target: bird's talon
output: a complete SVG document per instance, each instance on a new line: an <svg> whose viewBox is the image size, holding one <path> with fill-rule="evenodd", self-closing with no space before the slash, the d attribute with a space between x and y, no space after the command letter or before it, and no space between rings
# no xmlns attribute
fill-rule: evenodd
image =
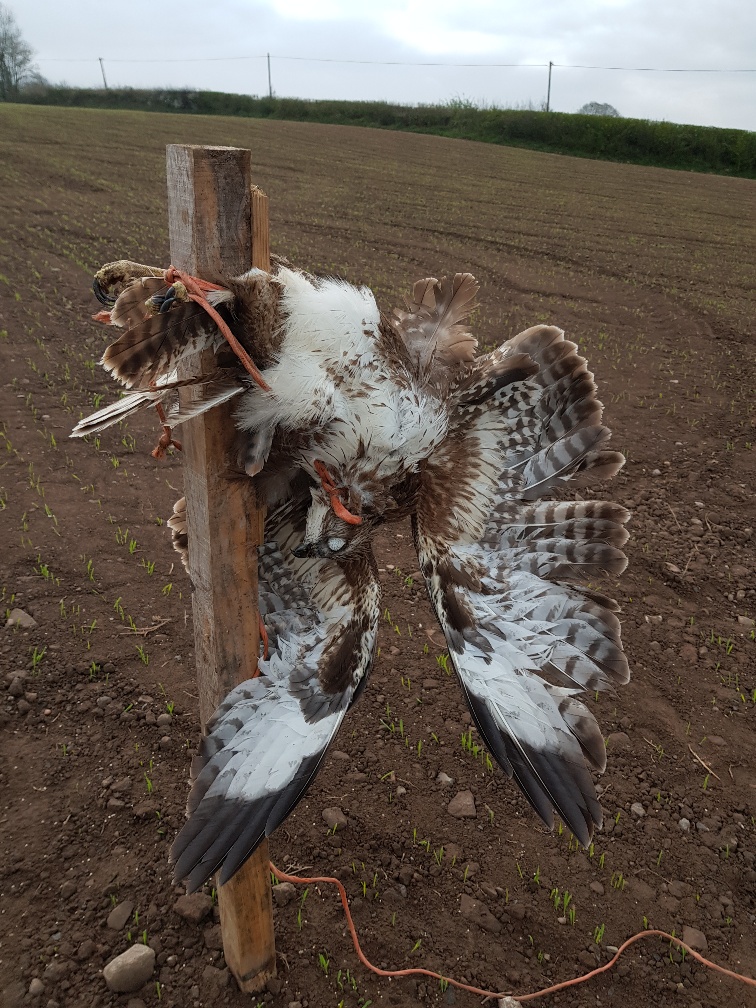
<svg viewBox="0 0 756 1008"><path fill-rule="evenodd" d="M92 281L92 290L99 303L108 308L110 308L116 304L116 297L106 293L103 289L96 277Z"/></svg>

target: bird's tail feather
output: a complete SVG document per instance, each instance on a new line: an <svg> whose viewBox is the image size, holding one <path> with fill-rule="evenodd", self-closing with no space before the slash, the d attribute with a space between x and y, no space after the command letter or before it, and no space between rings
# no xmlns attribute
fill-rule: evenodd
<svg viewBox="0 0 756 1008"><path fill-rule="evenodd" d="M96 433L124 420L135 413L149 406L162 405L168 426L174 427L196 417L242 393L248 387L235 369L219 369L211 374L185 379L162 380L155 388L130 394L89 416L80 420L72 432L71 437L81 437ZM191 393L180 398L179 393L180 388L191 389Z"/></svg>

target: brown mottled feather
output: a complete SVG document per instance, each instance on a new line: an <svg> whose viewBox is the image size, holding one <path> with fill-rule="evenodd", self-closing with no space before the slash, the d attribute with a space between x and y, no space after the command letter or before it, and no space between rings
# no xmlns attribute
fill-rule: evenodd
<svg viewBox="0 0 756 1008"><path fill-rule="evenodd" d="M173 512L167 523L172 532L172 544L180 556L182 564L188 573L188 544L187 523L186 498L182 497L173 505Z"/></svg>
<svg viewBox="0 0 756 1008"><path fill-rule="evenodd" d="M478 283L470 273L459 273L440 280L429 278L416 282L413 289L413 299L406 302L406 310L395 308L391 322L403 338L416 373L423 377L437 365L453 366L473 359L478 342L465 324L476 305L475 299L478 291Z"/></svg>
<svg viewBox="0 0 756 1008"><path fill-rule="evenodd" d="M119 338L105 350L100 364L128 388L145 388L161 377L170 373L181 358L218 343L221 338L215 324L195 302L176 300L167 312L146 316L137 324L125 330Z"/></svg>
<svg viewBox="0 0 756 1008"><path fill-rule="evenodd" d="M111 313L111 321L125 330L106 350L101 365L129 388L144 388L172 370L181 358L210 347L217 349L223 344L223 339L215 323L199 304L189 299L185 288L180 282L173 285L176 296L167 311L157 311L147 300L154 295L165 292L165 283L159 278L148 277L134 280L119 296ZM208 300L226 320L244 348L263 369L272 361L283 337L280 310L280 286L274 278L260 270L228 281L228 290L208 293Z"/></svg>

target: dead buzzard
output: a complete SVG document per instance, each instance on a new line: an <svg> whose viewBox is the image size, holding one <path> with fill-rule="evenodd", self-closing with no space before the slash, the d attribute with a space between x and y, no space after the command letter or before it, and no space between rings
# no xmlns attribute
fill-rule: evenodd
<svg viewBox="0 0 756 1008"><path fill-rule="evenodd" d="M146 406L160 404L166 430L226 400L235 399L241 463L258 482L268 506L266 544L259 552L260 609L270 648L257 678L244 682L226 697L209 726L193 769L188 820L172 847L176 875L193 891L217 871L225 882L284 819L306 791L347 711L364 687L375 652L381 593L371 539L380 524L411 516L419 564L469 708L488 749L548 825L555 811L585 846L602 816L590 771L605 769L605 745L594 717L577 695L623 684L629 678L614 601L588 587L599 576L624 570L625 508L601 501L544 501L557 492L614 475L624 459L610 449L593 378L574 346L556 326L535 326L479 357L467 323L478 288L471 274L417 282L406 308L382 317L370 291L333 278L315 278L278 261L270 273L253 270L206 295L258 369L256 378L225 353L217 372L185 391L175 369L181 358L205 348L223 351L225 338L185 284L157 270L119 261L98 272L94 290L110 310L104 317L123 330L101 363L133 392L78 424L76 436L99 430ZM180 501L171 522L177 547L186 550L185 516Z"/></svg>

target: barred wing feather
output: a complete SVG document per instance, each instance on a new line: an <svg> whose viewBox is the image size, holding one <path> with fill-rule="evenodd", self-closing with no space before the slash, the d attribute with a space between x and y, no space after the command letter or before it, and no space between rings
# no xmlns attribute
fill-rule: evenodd
<svg viewBox="0 0 756 1008"><path fill-rule="evenodd" d="M422 570L470 710L491 753L549 826L555 811L585 846L602 817L590 770L603 771L606 759L604 742L594 716L577 697L582 692L612 688L627 681L630 672L621 645L616 603L586 585L606 572L617 574L624 570L627 511L616 504L595 501L551 502L540 498L577 480L582 484L615 473L623 458L606 447L610 432L601 425L601 406L585 364L558 328L541 326L525 332L474 363L458 383L449 436L424 465L414 531ZM523 352L539 365L538 373L515 385L503 386L499 377L508 357Z"/></svg>
<svg viewBox="0 0 756 1008"><path fill-rule="evenodd" d="M282 823L308 789L345 715L363 688L374 650L378 616L377 583L370 577L370 562L344 572L330 560L286 561L277 542L270 542L259 551L260 611L268 634L269 658L259 660L260 675L237 686L224 700L210 723L192 767L193 782L188 803L189 818L174 842L171 853L177 880L185 880L189 891L195 890L220 869L220 883L227 881L265 838ZM290 500L266 526L282 544L302 532L306 508ZM316 581L332 586L327 601L316 601L309 585Z"/></svg>

